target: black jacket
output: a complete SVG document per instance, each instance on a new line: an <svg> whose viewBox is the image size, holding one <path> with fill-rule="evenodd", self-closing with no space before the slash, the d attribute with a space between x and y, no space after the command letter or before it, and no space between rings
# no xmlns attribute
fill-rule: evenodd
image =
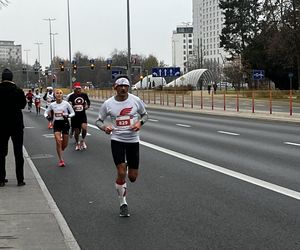
<svg viewBox="0 0 300 250"><path fill-rule="evenodd" d="M13 82L9 81L2 81L0 84L0 113L1 119L0 124L0 128L11 129L23 129L24 127L22 109L24 109L26 105L26 99L23 90L16 86ZM1 131L4 133L6 131Z"/></svg>

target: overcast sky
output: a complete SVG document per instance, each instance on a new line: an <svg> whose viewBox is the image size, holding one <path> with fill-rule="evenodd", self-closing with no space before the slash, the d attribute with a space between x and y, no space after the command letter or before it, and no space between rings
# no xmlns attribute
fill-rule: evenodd
<svg viewBox="0 0 300 250"><path fill-rule="evenodd" d="M50 63L50 49L49 22L42 19L55 18L56 20L52 22L52 33L59 33L55 37L55 55L68 59L68 37L67 0L9 0L10 4L6 7L0 9L0 40L9 40L22 45L23 53L23 62L26 62L26 56L25 49L29 49L28 56L28 63L32 65L38 56L38 46L33 43L40 42L44 43L40 47L42 67ZM96 58L100 57L109 58L114 49L123 50L127 50L127 0L70 0L71 30L72 56L79 51L91 58ZM141 54L146 56L152 54L170 66L172 62L172 47L171 39L173 30L183 22L192 22L192 0L130 0L131 32L131 49L132 54Z"/></svg>

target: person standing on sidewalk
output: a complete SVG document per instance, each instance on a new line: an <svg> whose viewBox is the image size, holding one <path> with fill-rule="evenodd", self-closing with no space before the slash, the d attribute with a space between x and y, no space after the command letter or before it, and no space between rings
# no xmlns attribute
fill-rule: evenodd
<svg viewBox="0 0 300 250"><path fill-rule="evenodd" d="M120 217L128 217L130 216L126 199L127 189L126 181L127 167L128 165L128 177L131 182L135 182L138 176L139 160L139 131L142 125L147 121L148 117L144 102L138 97L127 92L130 85L128 78L125 76L121 76L116 79L114 88L116 91L116 95L105 101L101 106L98 118L96 122L97 127L107 134L111 134L111 147L113 159L117 169L117 177L115 182L115 186L119 197L120 207ZM104 121L109 116L110 116L112 124L105 124Z"/></svg>
<svg viewBox="0 0 300 250"><path fill-rule="evenodd" d="M24 124L22 110L26 105L26 98L23 90L16 86L16 85L13 81L13 73L8 69L4 69L2 73L2 81L0 84L0 105L2 108L1 115L3 119L0 123L0 131L2 131L0 138L0 187L5 186L5 182L7 182L6 175L5 165L6 161L6 157L8 153L8 142L11 137L12 140L15 159L16 171L17 183L19 187L25 185L24 178L24 168L23 145L23 136Z"/></svg>
<svg viewBox="0 0 300 250"><path fill-rule="evenodd" d="M72 106L75 112L75 116L71 118L71 129L75 132L74 136L76 143L75 150L77 151L83 149L87 149L87 146L85 140L87 133L87 118L86 111L90 106L90 102L89 98L87 94L81 92L81 86L79 82L75 82L73 86L74 90L74 93L69 96L68 100L69 102ZM79 142L80 132L81 134L81 139Z"/></svg>

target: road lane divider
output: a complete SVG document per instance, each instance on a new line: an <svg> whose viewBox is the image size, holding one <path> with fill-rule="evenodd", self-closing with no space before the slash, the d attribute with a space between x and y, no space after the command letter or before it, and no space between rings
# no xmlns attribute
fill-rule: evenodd
<svg viewBox="0 0 300 250"><path fill-rule="evenodd" d="M176 126L190 128L191 126L190 125L182 124L176 124Z"/></svg>
<svg viewBox="0 0 300 250"><path fill-rule="evenodd" d="M175 157L192 163L206 168L223 174L246 182L275 192L295 199L300 200L300 192L295 191L275 184L270 183L254 177L248 176L244 174L224 168L214 164L206 162L202 160L189 156L183 154L178 152L161 147L154 144L148 143L140 140L140 144L144 146ZM87 125L90 127L99 130L97 126L90 124Z"/></svg>
<svg viewBox="0 0 300 250"><path fill-rule="evenodd" d="M230 132L224 131L216 131L219 133L229 135L235 136L239 136L240 134Z"/></svg>
<svg viewBox="0 0 300 250"><path fill-rule="evenodd" d="M206 168L232 177L246 182L278 193L295 199L300 200L300 192L295 191L278 185L274 184L243 174L212 164L183 154L167 149L161 147L153 144L142 141L141 140L140 144L158 151L175 157L192 163Z"/></svg>
<svg viewBox="0 0 300 250"><path fill-rule="evenodd" d="M295 146L299 146L300 148L300 144L298 143L288 142L284 142L284 144L289 145Z"/></svg>

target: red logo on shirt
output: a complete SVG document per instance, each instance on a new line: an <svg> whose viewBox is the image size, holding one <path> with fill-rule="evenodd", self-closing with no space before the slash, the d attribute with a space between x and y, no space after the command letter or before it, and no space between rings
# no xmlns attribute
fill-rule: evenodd
<svg viewBox="0 0 300 250"><path fill-rule="evenodd" d="M125 108L120 111L120 116L129 115L133 107L129 107L131 108Z"/></svg>

